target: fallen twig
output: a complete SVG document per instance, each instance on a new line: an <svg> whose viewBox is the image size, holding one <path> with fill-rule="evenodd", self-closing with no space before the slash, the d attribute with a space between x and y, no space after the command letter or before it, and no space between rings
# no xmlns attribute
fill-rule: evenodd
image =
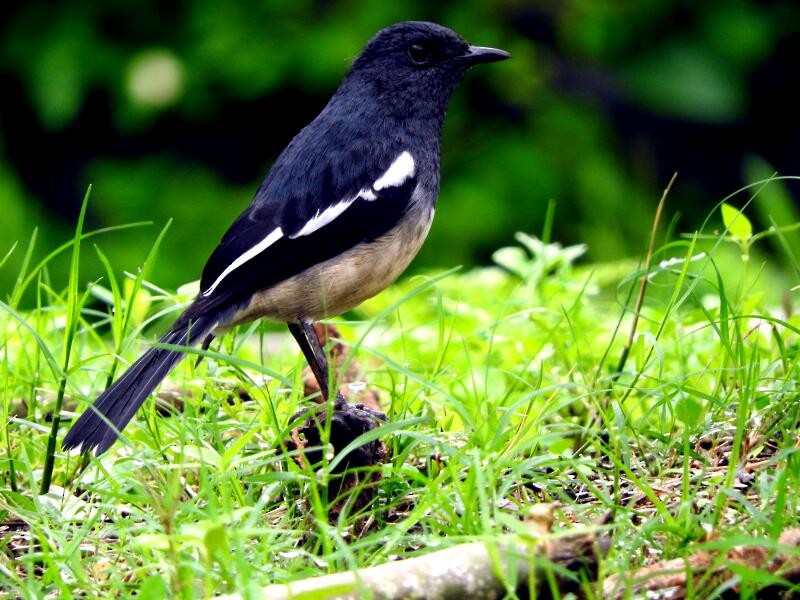
<svg viewBox="0 0 800 600"><path fill-rule="evenodd" d="M461 544L422 556L357 570L301 580L285 584L267 586L261 590L261 597L275 600L295 598L333 599L353 599L368 597L378 600L409 599L424 599L503 598L512 590L523 596L534 596L530 590L535 589L537 598L550 598L554 590L560 595L579 592L581 580L594 578L597 570L598 550L603 551L595 536L584 534L554 539L550 535L553 505L539 505L532 519L527 520L528 532L524 535L509 534L492 541ZM226 600L238 600L239 595L222 597Z"/></svg>

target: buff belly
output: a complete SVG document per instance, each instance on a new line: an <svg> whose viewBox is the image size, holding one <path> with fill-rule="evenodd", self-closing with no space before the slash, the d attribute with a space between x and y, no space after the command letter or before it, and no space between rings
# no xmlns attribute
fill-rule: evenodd
<svg viewBox="0 0 800 600"><path fill-rule="evenodd" d="M410 211L396 228L372 242L359 245L334 258L314 266L301 273L253 295L250 303L235 314L228 326L263 318L282 322L313 321L341 314L374 296L394 282L408 266L420 249L429 231L433 215L432 209L429 215L420 216L416 211Z"/></svg>

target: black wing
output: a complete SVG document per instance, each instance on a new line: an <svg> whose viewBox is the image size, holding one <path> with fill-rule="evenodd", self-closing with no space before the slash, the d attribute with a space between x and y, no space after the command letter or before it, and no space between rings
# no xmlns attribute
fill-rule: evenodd
<svg viewBox="0 0 800 600"><path fill-rule="evenodd" d="M410 205L418 179L412 156L397 146L370 153L367 148L324 153L324 157L302 156L286 157L293 149L294 142L276 163L259 190L253 202L228 230L207 263L202 276L199 301L206 307L226 308L248 300L254 292L267 288L362 243L376 239L394 227ZM410 159L411 168L389 182L396 185L375 185L405 152L406 168Z"/></svg>

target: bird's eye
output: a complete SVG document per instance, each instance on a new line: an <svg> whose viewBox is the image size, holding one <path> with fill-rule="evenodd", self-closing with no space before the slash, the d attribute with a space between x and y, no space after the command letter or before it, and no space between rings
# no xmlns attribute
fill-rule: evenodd
<svg viewBox="0 0 800 600"><path fill-rule="evenodd" d="M426 44L417 42L411 45L408 49L408 54L412 62L418 65L422 65L428 63L431 58L431 48Z"/></svg>

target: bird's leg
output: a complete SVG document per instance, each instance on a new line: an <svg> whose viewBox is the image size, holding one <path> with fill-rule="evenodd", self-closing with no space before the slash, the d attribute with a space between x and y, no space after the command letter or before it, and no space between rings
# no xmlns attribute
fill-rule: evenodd
<svg viewBox="0 0 800 600"><path fill-rule="evenodd" d="M288 323L288 327L301 349L319 385L322 396L326 402L329 398L328 366L326 357L312 322L306 321L302 321L298 323Z"/></svg>

